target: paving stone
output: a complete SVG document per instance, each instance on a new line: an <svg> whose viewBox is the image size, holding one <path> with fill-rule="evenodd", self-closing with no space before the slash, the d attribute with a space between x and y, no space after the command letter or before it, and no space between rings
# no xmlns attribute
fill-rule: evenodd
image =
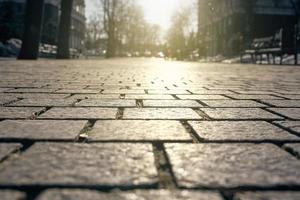
<svg viewBox="0 0 300 200"><path fill-rule="evenodd" d="M256 99L254 100L270 99L283 99L283 98L275 96L269 95L239 95L236 94L232 95L227 95L230 97L236 99L245 100L249 100Z"/></svg>
<svg viewBox="0 0 300 200"><path fill-rule="evenodd" d="M84 127L87 121L70 121L62 120L58 121L40 120L42 121L34 120L6 120L1 122L0 123L0 138L13 139L34 139L49 140L54 139L61 140L65 139L74 140L76 137Z"/></svg>
<svg viewBox="0 0 300 200"><path fill-rule="evenodd" d="M0 92L4 92L12 89L14 88L0 88Z"/></svg>
<svg viewBox="0 0 300 200"><path fill-rule="evenodd" d="M5 92L9 93L52 93L56 90L55 89L39 88L16 88L18 89L13 89Z"/></svg>
<svg viewBox="0 0 300 200"><path fill-rule="evenodd" d="M0 185L77 185L151 185L157 183L157 174L154 162L154 157L152 151L152 146L149 144L115 144L111 143L101 144L87 144L65 143L36 143L25 152L19 158L9 162L3 167L0 166L1 171L0 178Z"/></svg>
<svg viewBox="0 0 300 200"><path fill-rule="evenodd" d="M123 90L119 89L121 90L105 90L101 93L106 94L145 94L145 91L143 90Z"/></svg>
<svg viewBox="0 0 300 200"><path fill-rule="evenodd" d="M190 91L194 94L209 95L220 95L224 94L225 95L230 94L234 94L233 92L226 90L205 90L192 89L188 90Z"/></svg>
<svg viewBox="0 0 300 200"><path fill-rule="evenodd" d="M186 100L206 100L210 99L214 100L223 99L228 99L230 98L220 95L176 95L179 99Z"/></svg>
<svg viewBox="0 0 300 200"><path fill-rule="evenodd" d="M235 195L235 199L233 200L299 200L300 198L300 192L292 191L273 191L270 191L266 192L240 192Z"/></svg>
<svg viewBox="0 0 300 200"><path fill-rule="evenodd" d="M268 144L167 144L166 149L177 181L179 186L190 187L206 187L215 188L219 187L234 188L243 186L246 187L254 186L259 187L270 187L278 185L284 185L288 186L300 184L300 162L294 157L274 145Z"/></svg>
<svg viewBox="0 0 300 200"><path fill-rule="evenodd" d="M100 90L96 90L84 89L62 89L57 91L56 92L56 93L65 94L65 93L70 94L96 94L100 93Z"/></svg>
<svg viewBox="0 0 300 200"><path fill-rule="evenodd" d="M65 98L69 96L69 94L58 94L42 93L6 93L2 93L1 95L0 93L0 98L1 100L3 96L6 97L21 98L38 99L61 99Z"/></svg>
<svg viewBox="0 0 300 200"><path fill-rule="evenodd" d="M300 121L275 121L275 123L280 125L291 130L300 134Z"/></svg>
<svg viewBox="0 0 300 200"><path fill-rule="evenodd" d="M130 109L125 109L123 118L126 119L201 119L201 118L196 112L189 108L131 108L133 109L128 108Z"/></svg>
<svg viewBox="0 0 300 200"><path fill-rule="evenodd" d="M39 118L44 119L115 119L117 112L117 108L93 108L87 107L89 108L53 108L49 110L40 116L39 117Z"/></svg>
<svg viewBox="0 0 300 200"><path fill-rule="evenodd" d="M290 118L293 119L300 119L300 108L267 108L270 110L285 116Z"/></svg>
<svg viewBox="0 0 300 200"><path fill-rule="evenodd" d="M190 136L180 122L176 121L158 120L151 121L139 120L113 120L111 121L97 121L94 127L89 133L91 140L103 141L108 140L120 140L124 141L129 140L191 140Z"/></svg>
<svg viewBox="0 0 300 200"><path fill-rule="evenodd" d="M21 146L20 144L12 143L0 143L0 160L1 162L3 158L4 158L11 153L13 153L13 152L18 150L22 147Z"/></svg>
<svg viewBox="0 0 300 200"><path fill-rule="evenodd" d="M286 144L283 146L287 149L292 150L295 154L296 155L300 158L300 143L292 143L290 144Z"/></svg>
<svg viewBox="0 0 300 200"><path fill-rule="evenodd" d="M76 102L76 100L72 99L53 99L49 98L51 99L25 99L15 102L9 105L12 106L30 106L34 107L38 106L39 107L43 106L48 107L61 107L70 106Z"/></svg>
<svg viewBox="0 0 300 200"><path fill-rule="evenodd" d="M200 100L204 103L211 107L226 108L230 108L239 107L243 108L267 107L266 105L262 104L259 103L251 100Z"/></svg>
<svg viewBox="0 0 300 200"><path fill-rule="evenodd" d="M75 106L84 107L136 107L136 103L135 100L131 100L117 99L86 99L88 100L83 100L76 104Z"/></svg>
<svg viewBox="0 0 300 200"><path fill-rule="evenodd" d="M156 95L146 94L142 95L134 94L126 94L125 97L125 99L155 99L153 100L157 99L155 100L170 99L176 99L173 96L169 95Z"/></svg>
<svg viewBox="0 0 300 200"><path fill-rule="evenodd" d="M1 200L25 200L26 198L26 194L18 191L10 190L0 190L0 194Z"/></svg>
<svg viewBox="0 0 300 200"><path fill-rule="evenodd" d="M0 118L5 119L12 119L19 118L21 119L32 118L36 116L36 112L37 113L43 110L45 108L35 107L0 107Z"/></svg>
<svg viewBox="0 0 300 200"><path fill-rule="evenodd" d="M148 91L148 94L175 94L173 95L178 94L191 94L186 90L165 90L167 89L161 90L154 90L150 89L146 91Z"/></svg>
<svg viewBox="0 0 300 200"><path fill-rule="evenodd" d="M282 119L282 117L276 115L266 111L259 108L201 108L201 110L205 112L210 117L214 119L233 119L238 120L253 119L251 120L258 119Z"/></svg>
<svg viewBox="0 0 300 200"><path fill-rule="evenodd" d="M268 140L285 141L300 141L300 137L295 136L282 129L275 126L267 122L261 121L200 121L189 121L188 123L190 124L200 137L206 140L221 141L264 141Z"/></svg>
<svg viewBox="0 0 300 200"><path fill-rule="evenodd" d="M221 196L217 193L213 192L193 191L188 191L184 190L180 191L154 190L142 191L140 190L124 192L119 192L103 193L95 191L89 190L57 190L53 189L51 190L47 190L40 195L36 200L57 200L74 199L97 200L150 200L154 199L159 200L214 200L222 200Z"/></svg>
<svg viewBox="0 0 300 200"><path fill-rule="evenodd" d="M17 98L11 97L0 97L0 106L2 106L11 102L17 100Z"/></svg>
<svg viewBox="0 0 300 200"><path fill-rule="evenodd" d="M120 95L118 94L96 94L98 95L94 94L85 94L87 95L81 94L77 94L79 95L75 95L68 98L77 99L119 99Z"/></svg>
<svg viewBox="0 0 300 200"><path fill-rule="evenodd" d="M143 102L143 106L146 107L191 107L189 108L196 107L203 107L202 105L197 102L193 100L144 100Z"/></svg>
<svg viewBox="0 0 300 200"><path fill-rule="evenodd" d="M300 100L300 95L298 95L294 94L296 95L279 95L281 96L289 99Z"/></svg>
<svg viewBox="0 0 300 200"><path fill-rule="evenodd" d="M251 95L278 95L278 93L270 91L262 90L234 90L232 91L236 92L240 94Z"/></svg>
<svg viewBox="0 0 300 200"><path fill-rule="evenodd" d="M278 107L300 107L300 100L264 100L262 101L273 106Z"/></svg>

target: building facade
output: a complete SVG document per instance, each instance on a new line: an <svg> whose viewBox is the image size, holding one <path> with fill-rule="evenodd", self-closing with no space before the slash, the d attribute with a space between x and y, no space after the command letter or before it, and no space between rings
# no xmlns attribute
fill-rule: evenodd
<svg viewBox="0 0 300 200"><path fill-rule="evenodd" d="M24 22L25 12L26 0L0 0L0 41L4 42L12 38L22 39L23 32L24 28ZM53 45L57 45L57 38L59 25L60 13L60 0L45 0L44 14L43 19L43 25L41 39L41 43L46 44ZM73 6L72 21L70 43L71 48L81 51L83 50L83 44L85 33L85 5L84 0L74 0Z"/></svg>
<svg viewBox="0 0 300 200"><path fill-rule="evenodd" d="M270 36L274 35L278 30L283 29L284 31L284 40L291 50L293 50L293 40L296 21L297 18L295 9L289 0L207 0L198 0L199 4L198 12L198 25L200 54L204 56L213 56L221 54L221 55L230 56L239 54L245 48L250 45L251 41L255 38Z"/></svg>

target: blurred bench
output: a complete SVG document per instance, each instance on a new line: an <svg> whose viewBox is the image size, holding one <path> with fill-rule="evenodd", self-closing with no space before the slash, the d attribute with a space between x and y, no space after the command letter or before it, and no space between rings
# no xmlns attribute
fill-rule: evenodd
<svg viewBox="0 0 300 200"><path fill-rule="evenodd" d="M283 31L281 28L280 30L276 32L274 36L267 37L261 38L255 38L252 42L249 49L246 49L241 55L241 61L243 64L243 58L246 54L251 56L252 63L257 63L257 59L259 56L260 60L261 65L263 61L263 56L266 55L268 64L270 63L270 59L272 55L274 65L276 62L276 57L280 57L280 64L282 64L283 56L285 53L283 46Z"/></svg>

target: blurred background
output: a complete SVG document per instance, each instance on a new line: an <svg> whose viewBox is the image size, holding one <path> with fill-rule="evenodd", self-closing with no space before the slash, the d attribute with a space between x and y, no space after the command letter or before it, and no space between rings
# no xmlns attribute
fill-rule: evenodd
<svg viewBox="0 0 300 200"><path fill-rule="evenodd" d="M56 58L60 48L60 43L66 43L68 53L62 58L87 58L138 57L156 57L177 60L188 60L208 62L259 62L270 62L270 55L274 64L278 59L281 64L298 64L299 40L299 15L300 0L178 0L68 0L64 1L56 0L44 0L43 5L42 18L39 38L38 57L47 58ZM0 0L0 57L18 57L22 48L22 40L30 43L31 39L25 33L26 22L30 0ZM67 13L67 4L71 5L70 23L63 18L63 13ZM257 53L262 50L268 53Z"/></svg>

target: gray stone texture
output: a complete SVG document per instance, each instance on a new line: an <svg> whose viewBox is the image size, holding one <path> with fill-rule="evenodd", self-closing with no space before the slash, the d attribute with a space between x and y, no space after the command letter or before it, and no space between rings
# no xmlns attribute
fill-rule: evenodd
<svg viewBox="0 0 300 200"><path fill-rule="evenodd" d="M203 107L202 105L197 102L193 100L144 100L143 102L143 106L146 107L180 107L178 108L183 107L191 108L196 107Z"/></svg>
<svg viewBox="0 0 300 200"><path fill-rule="evenodd" d="M93 129L89 132L89 136L91 140L101 141L112 140L122 140L126 141L127 140L191 140L190 136L180 122L176 121L158 120L151 121L141 120L107 120L103 121L97 121Z"/></svg>
<svg viewBox="0 0 300 200"><path fill-rule="evenodd" d="M0 107L0 118L5 119L27 119L36 117L36 114L44 109L45 108L37 107Z"/></svg>
<svg viewBox="0 0 300 200"><path fill-rule="evenodd" d="M286 152L275 146L270 144L185 144L167 144L166 149L170 159L177 182L180 186L189 187L212 187L210 188L220 187L233 188L243 186L252 186L269 187L279 185L300 185L300 161Z"/></svg>
<svg viewBox="0 0 300 200"><path fill-rule="evenodd" d="M10 190L0 190L0 194L1 200L25 200L26 198L26 194L18 191Z"/></svg>
<svg viewBox="0 0 300 200"><path fill-rule="evenodd" d="M131 108L133 109L127 108L129 109L125 109L123 118L126 119L201 119L201 118L196 112L189 108Z"/></svg>
<svg viewBox="0 0 300 200"><path fill-rule="evenodd" d="M12 143L0 143L0 161L10 154L11 153L12 153L19 150L22 146L20 144Z"/></svg>
<svg viewBox="0 0 300 200"><path fill-rule="evenodd" d="M91 107L85 108L81 108L77 107L79 108L53 108L49 110L40 116L39 117L39 118L44 119L115 119L117 113L117 109L115 108L89 108Z"/></svg>
<svg viewBox="0 0 300 200"><path fill-rule="evenodd" d="M285 141L299 141L300 137L290 134L286 131L271 124L267 122L261 121L189 121L189 123L201 138L205 140L224 141L264 141L268 140Z"/></svg>
<svg viewBox="0 0 300 200"><path fill-rule="evenodd" d="M75 106L82 107L136 107L136 103L135 100L131 100L117 99L86 99L88 100L83 100L76 104Z"/></svg>
<svg viewBox="0 0 300 200"><path fill-rule="evenodd" d="M300 108L268 108L268 109L280 114L292 119L296 119L299 120L300 118Z"/></svg>
<svg viewBox="0 0 300 200"><path fill-rule="evenodd" d="M189 200L222 200L221 196L215 192L191 191L187 191L185 190L181 191L171 190L173 191L163 190L153 190L145 191L139 190L128 192L121 192L101 193L96 191L88 190L47 190L40 195L37 200L63 200L68 199L73 200L77 199L94 200L151 200L155 199L158 200Z"/></svg>
<svg viewBox="0 0 300 200"><path fill-rule="evenodd" d="M154 158L151 145L147 144L100 144L44 143L37 143L25 152L18 159L11 161L4 166L0 167L1 171L0 178L0 185L8 185L12 184L17 185L150 185L157 182L157 174L154 162Z"/></svg>
<svg viewBox="0 0 300 200"><path fill-rule="evenodd" d="M201 108L200 110L204 112L210 117L214 119L230 119L243 120L247 119L251 120L260 119L281 119L283 118L279 116L266 111L259 108Z"/></svg>
<svg viewBox="0 0 300 200"><path fill-rule="evenodd" d="M49 140L53 139L54 140L61 140L63 139L74 140L76 137L84 127L88 121L67 121L63 120L59 121L55 120L40 120L42 121L34 120L6 120L1 122L0 123L0 138L13 139L30 139Z"/></svg>

